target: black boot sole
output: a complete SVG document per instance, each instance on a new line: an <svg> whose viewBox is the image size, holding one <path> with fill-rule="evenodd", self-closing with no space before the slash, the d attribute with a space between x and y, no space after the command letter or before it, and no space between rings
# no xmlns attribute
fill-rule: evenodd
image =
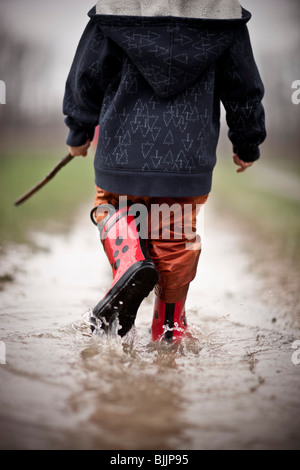
<svg viewBox="0 0 300 470"><path fill-rule="evenodd" d="M153 289L158 281L158 273L153 263L148 260L134 263L119 280L99 303L94 307L92 315L101 321L101 328L108 334L114 330L116 321L118 320L120 329L118 331L118 335L125 336L134 324L139 307L144 298L146 298Z"/></svg>

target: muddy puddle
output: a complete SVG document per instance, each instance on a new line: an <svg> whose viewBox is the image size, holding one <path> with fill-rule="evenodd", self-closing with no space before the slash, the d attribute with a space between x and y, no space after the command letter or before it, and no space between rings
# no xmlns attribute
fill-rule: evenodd
<svg viewBox="0 0 300 470"><path fill-rule="evenodd" d="M273 292L261 297L262 281L253 270L238 235L215 219L212 207L206 209L204 246L197 277L191 287L187 308L190 336L177 345L153 344L150 337L153 299L151 294L143 303L134 328L124 339L91 336L87 319L89 310L105 294L110 282L109 266L99 244L97 231L89 224L88 211L84 211L71 232L63 236L38 235L37 240L40 249L33 252L23 247L11 248L6 256L1 258L1 276L13 275L13 282L6 282L0 293L0 339L5 346L5 364L0 365L0 448L5 449L195 450L202 449L300 449L300 367L295 360L293 345L300 337L300 331L278 305Z"/></svg>

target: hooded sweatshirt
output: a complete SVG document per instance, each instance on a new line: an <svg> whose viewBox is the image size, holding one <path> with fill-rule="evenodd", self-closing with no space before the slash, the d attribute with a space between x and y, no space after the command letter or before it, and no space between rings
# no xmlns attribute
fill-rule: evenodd
<svg viewBox="0 0 300 470"><path fill-rule="evenodd" d="M233 145L233 152L246 162L256 161L260 155L259 146L266 137L263 101L264 87L256 65L246 24L252 16L234 0L121 0L100 0L89 13L90 19L82 36L67 80L63 108L69 130L67 145L80 146L94 136L95 127L99 124L99 136L94 162L96 186L114 193L140 196L163 197L189 197L205 195L211 191L213 170L216 163L216 152L220 129L220 110L222 102L226 112L229 138Z"/></svg>

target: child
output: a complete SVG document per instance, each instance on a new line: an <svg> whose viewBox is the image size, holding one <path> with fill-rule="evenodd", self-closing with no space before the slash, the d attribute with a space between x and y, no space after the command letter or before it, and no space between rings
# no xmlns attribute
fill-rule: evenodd
<svg viewBox="0 0 300 470"><path fill-rule="evenodd" d="M197 214L210 193L220 125L220 102L225 107L230 139L233 145L234 163L239 166L238 172L245 171L260 155L259 146L266 137L262 102L264 88L254 60L246 24L252 16L235 0L131 0L127 2L100 0L89 13L90 19L81 39L67 80L63 109L69 131L67 141L71 155L86 156L97 125L99 124L99 137L94 161L96 193L92 219L98 225L103 246L113 269L113 281L110 290L94 309L94 318L101 320L102 329L109 331L117 318L120 324L119 335L124 336L133 326L140 303L154 287L156 297L152 325L152 340L176 341L186 334L185 302L190 283L195 276L201 248L199 242L191 250L188 244L197 241L195 230ZM151 217L161 207L169 209L168 217ZM143 212L142 207L148 210L143 222L138 214Z"/></svg>

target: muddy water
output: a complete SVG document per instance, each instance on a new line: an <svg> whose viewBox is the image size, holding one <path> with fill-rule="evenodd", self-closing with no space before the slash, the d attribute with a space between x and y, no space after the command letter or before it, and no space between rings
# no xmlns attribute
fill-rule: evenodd
<svg viewBox="0 0 300 470"><path fill-rule="evenodd" d="M251 261L243 250L242 241L227 227L216 220L209 206L206 210L204 247L197 277L191 288L187 309L191 336L178 345L152 344L149 333L153 300L151 296L143 302L135 327L124 339L92 337L87 320L89 310L105 293L110 281L109 267L98 241L98 235L90 225L85 212L69 234L55 237L40 234L37 238L40 249L33 252L23 248L13 248L1 260L1 274L13 274L14 282L7 283L0 293L0 339L6 345L6 364L0 365L0 448L5 449L118 449L122 450L156 449L189 450L204 449L275 449L300 448L300 366L292 362L292 344L300 338L300 331L278 305L273 291L261 298L262 281L251 268Z"/></svg>

